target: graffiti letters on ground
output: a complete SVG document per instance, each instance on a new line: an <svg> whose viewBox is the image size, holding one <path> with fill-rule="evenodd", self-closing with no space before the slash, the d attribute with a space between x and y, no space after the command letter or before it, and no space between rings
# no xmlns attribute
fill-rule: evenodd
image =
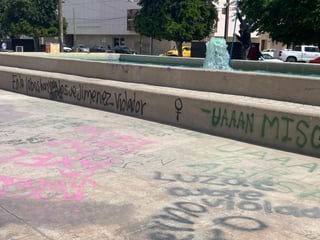
<svg viewBox="0 0 320 240"><path fill-rule="evenodd" d="M58 140L35 138L24 140L31 144L38 144L40 150L29 150L24 148L15 148L15 150L7 153L0 158L1 165L10 164L16 167L34 169L41 168L56 171L58 175L53 178L37 178L10 176L0 175L0 197L23 198L33 198L38 200L47 199L78 200L83 200L83 189L86 187L99 187L99 183L95 182L92 178L96 173L121 160L123 155L133 153L154 142L111 131L102 131L93 127L87 126L82 126L74 129L82 139L68 139ZM19 147L21 142L12 141L8 143L14 146Z"/></svg>
<svg viewBox="0 0 320 240"><path fill-rule="evenodd" d="M129 92L124 90L120 92L112 92L105 90L99 90L91 89L85 84L76 84L54 79L50 79L32 76L26 76L18 74L12 74L12 90L17 91L24 91L27 95L42 94L48 94L49 99L58 100L62 100L66 97L70 98L77 102L88 103L91 105L103 106L113 108L120 112L140 114L139 115L144 115L144 110L147 104L144 100L137 97L135 92L130 94Z"/></svg>
<svg viewBox="0 0 320 240"><path fill-rule="evenodd" d="M189 173L212 175L222 177L230 177L240 179L247 179L245 181L271 183L272 187L275 191L284 195L290 195L300 199L314 200L320 202L320 189L315 185L310 184L306 181L299 181L302 179L318 179L320 175L320 167L319 163L314 161L300 160L287 154L271 153L265 149L258 150L254 150L248 147L234 143L224 143L207 149L203 149L199 158L205 160L187 165Z"/></svg>
<svg viewBox="0 0 320 240"><path fill-rule="evenodd" d="M223 128L234 129L238 131L241 131L247 134L258 133L261 139L262 138L270 137L278 141L287 142L291 142L300 148L304 148L310 146L314 149L320 149L320 125L309 122L301 119L297 119L283 115L284 116L270 116L264 113L261 119L256 118L254 113L247 113L237 110L218 107L211 110L207 109L200 109L203 113L212 115L211 123L214 128Z"/></svg>
<svg viewBox="0 0 320 240"><path fill-rule="evenodd" d="M244 179L230 178L220 178L216 176L208 175L188 175L174 174L166 175L160 172L155 172L154 178L155 180L168 183L167 192L169 195L175 197L176 201L168 206L163 208L163 213L158 215L153 216L154 224L150 229L149 238L153 240L168 239L194 239L227 240L234 240L227 235L231 231L239 231L248 233L252 233L268 229L271 221L266 221L269 219L262 219L260 216L267 218L273 215L280 215L284 217L303 218L314 220L320 219L320 208L317 206L309 206L306 208L290 205L281 205L274 203L267 198L267 193L275 191L271 183L258 181L250 182ZM208 216L212 218L210 228L198 224L201 218L207 218ZM214 215L211 210L215 211Z"/></svg>
<svg viewBox="0 0 320 240"><path fill-rule="evenodd" d="M0 128L12 127L16 128L20 127L32 129L39 128L44 126L48 127L49 126L55 129L65 129L71 127L78 127L97 122L93 120L88 120L70 117L63 117L52 115L44 115L46 116L36 117L29 117L31 118L17 120L13 122L7 123L0 123ZM14 132L11 130L1 130L0 134L0 138L2 136L2 132Z"/></svg>

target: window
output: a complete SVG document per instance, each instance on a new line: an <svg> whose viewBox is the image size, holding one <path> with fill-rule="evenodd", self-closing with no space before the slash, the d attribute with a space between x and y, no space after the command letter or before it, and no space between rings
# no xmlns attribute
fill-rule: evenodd
<svg viewBox="0 0 320 240"><path fill-rule="evenodd" d="M113 38L113 46L124 46L125 44L125 39L123 38Z"/></svg>
<svg viewBox="0 0 320 240"><path fill-rule="evenodd" d="M316 47L305 47L305 51L308 52L319 52L319 49Z"/></svg>

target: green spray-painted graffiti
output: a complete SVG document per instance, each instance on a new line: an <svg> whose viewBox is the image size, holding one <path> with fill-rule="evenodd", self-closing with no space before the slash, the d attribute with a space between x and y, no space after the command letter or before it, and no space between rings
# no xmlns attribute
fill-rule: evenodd
<svg viewBox="0 0 320 240"><path fill-rule="evenodd" d="M212 111L212 125L215 127L220 126L221 127L225 126L229 128L233 128L240 129L246 132L253 132L254 122L254 114L252 113L246 113L246 114L242 112L237 113L237 111L233 110L232 109L231 114L229 113L227 109L215 108Z"/></svg>
<svg viewBox="0 0 320 240"><path fill-rule="evenodd" d="M203 108L201 109L202 113L209 114L211 115L211 123L214 128L221 128L232 129L243 132L246 134L258 134L259 137L273 139L287 143L292 143L301 148L309 146L314 149L320 149L320 124L309 122L303 119L296 118L292 116L279 115L281 116L274 115L272 116L265 113L261 116L257 116L253 113L240 111L219 107L218 107L211 110Z"/></svg>
<svg viewBox="0 0 320 240"><path fill-rule="evenodd" d="M284 142L290 142L295 141L296 145L301 148L305 147L308 143L311 144L312 148L316 149L320 149L320 138L319 140L320 132L320 126L318 125L311 126L311 124L303 120L296 120L292 118L285 116L279 117L275 116L271 118L265 114L264 114L262 122L261 137L265 137L267 132L270 132L270 129L274 129L275 137L276 139L280 139ZM293 125L293 132L289 132ZM285 133L280 136L281 131ZM310 133L311 130L311 135Z"/></svg>

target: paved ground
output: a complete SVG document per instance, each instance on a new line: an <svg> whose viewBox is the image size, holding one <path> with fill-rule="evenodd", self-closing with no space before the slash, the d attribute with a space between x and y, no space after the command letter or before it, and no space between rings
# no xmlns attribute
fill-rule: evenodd
<svg viewBox="0 0 320 240"><path fill-rule="evenodd" d="M0 239L11 240L157 240L249 240L259 239L268 240L320 240L320 174L319 159L266 148L119 115L0 91Z"/></svg>

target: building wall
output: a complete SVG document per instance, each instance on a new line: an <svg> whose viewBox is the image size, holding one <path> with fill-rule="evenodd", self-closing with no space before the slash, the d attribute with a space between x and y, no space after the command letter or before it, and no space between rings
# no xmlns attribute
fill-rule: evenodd
<svg viewBox="0 0 320 240"><path fill-rule="evenodd" d="M136 32L127 30L127 11L130 9L140 9L136 0L93 0L89 1L85 0L64 0L63 5L63 15L68 22L67 35L64 42L69 46L81 43L93 47L94 45L113 46L117 45L115 39L122 40L122 44L131 48L142 54L151 54L151 42L149 38L141 37ZM233 36L234 31L238 34L239 28L239 21L235 22L235 1L230 0L227 39L228 42L237 41ZM216 37L224 37L225 33L226 20L226 16L223 11L227 0L219 0L217 4L218 14L219 20L216 26L216 30L212 35ZM174 43L167 41L158 41L154 40L152 55L158 55L174 46ZM258 43L262 42L262 38L254 33L252 33L252 42ZM269 42L266 38L265 40Z"/></svg>
<svg viewBox="0 0 320 240"><path fill-rule="evenodd" d="M135 32L127 30L127 11L130 9L138 9L140 8L135 1L123 0L93 0L89 1L85 0L64 0L63 7L63 15L66 19L68 23L67 34L64 41L69 47L80 43L92 47L96 45L108 46L112 47L116 45L125 45L141 54L151 54L151 41L149 38L141 36ZM152 55L159 55L173 46L171 41L161 41L153 40L153 44Z"/></svg>
<svg viewBox="0 0 320 240"><path fill-rule="evenodd" d="M235 18L236 12L236 1L230 0L229 0L230 4L229 5L229 17L227 25L227 42L231 42L233 38L233 34L237 32L238 35L240 22L237 20L235 23L236 17ZM218 23L216 27L216 31L214 32L214 36L217 37L223 37L225 36L226 16L224 9L226 6L227 0L219 0L217 4L216 4L218 11ZM252 33L251 36L253 42L259 42L259 37L256 33Z"/></svg>
<svg viewBox="0 0 320 240"><path fill-rule="evenodd" d="M282 43L273 41L272 40L269 35L270 34L266 33L260 35L261 47L262 50L267 49L272 49L281 50L285 47L284 46Z"/></svg>
<svg viewBox="0 0 320 240"><path fill-rule="evenodd" d="M130 2L127 0L93 0L89 1L85 0L64 0L63 7L63 15L66 19L68 23L67 34L92 35L101 35L105 34L120 35L136 35L136 32L127 31L127 9L137 9L141 8L136 4L138 3Z"/></svg>
<svg viewBox="0 0 320 240"><path fill-rule="evenodd" d="M140 54L149 55L151 52L150 46L151 44L151 38L145 37L138 35L96 35L98 34L92 35L87 35L83 34L77 36L77 43L81 43L86 45L90 47L97 45L101 45L107 47L109 46L112 47L115 38L123 39L123 45L124 45L134 50ZM174 46L174 42L164 40L160 41L156 40L153 40L153 48L152 55L159 55L166 51ZM72 35L70 35L65 38L65 42L68 46L72 46Z"/></svg>

